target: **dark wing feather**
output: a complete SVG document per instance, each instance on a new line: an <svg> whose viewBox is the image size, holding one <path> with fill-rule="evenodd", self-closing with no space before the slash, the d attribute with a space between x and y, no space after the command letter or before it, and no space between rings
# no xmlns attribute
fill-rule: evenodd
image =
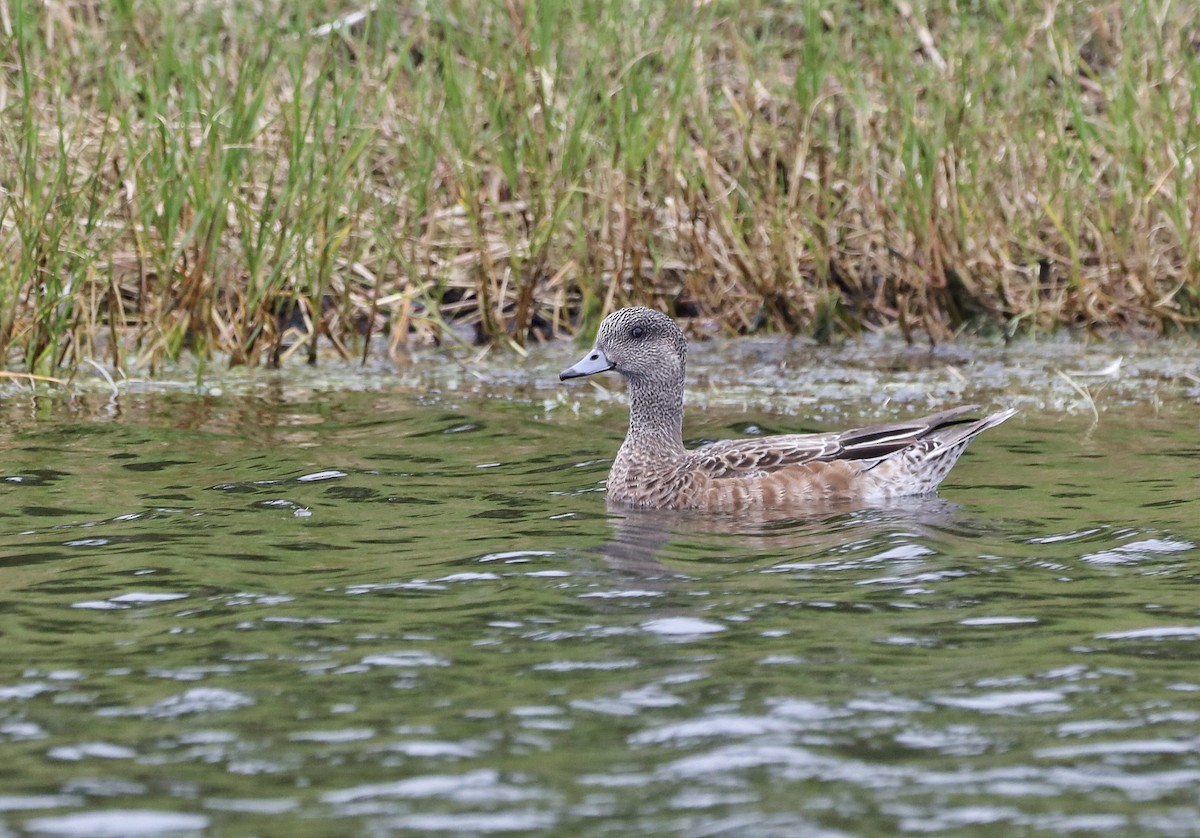
<svg viewBox="0 0 1200 838"><path fill-rule="evenodd" d="M913 420L831 433L788 435L717 442L691 452L690 460L697 469L715 478L732 478L766 475L790 466L837 460L860 460L864 470L871 468L879 460L922 440L936 441L941 429L971 421L963 417L979 408L975 405L967 405Z"/></svg>

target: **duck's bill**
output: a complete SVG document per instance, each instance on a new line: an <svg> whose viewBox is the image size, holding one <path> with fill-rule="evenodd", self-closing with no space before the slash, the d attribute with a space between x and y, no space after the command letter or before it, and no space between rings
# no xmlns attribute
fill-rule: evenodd
<svg viewBox="0 0 1200 838"><path fill-rule="evenodd" d="M583 377L610 370L614 367L601 349L593 348L588 354L574 365L560 373L560 380L564 381L572 378Z"/></svg>

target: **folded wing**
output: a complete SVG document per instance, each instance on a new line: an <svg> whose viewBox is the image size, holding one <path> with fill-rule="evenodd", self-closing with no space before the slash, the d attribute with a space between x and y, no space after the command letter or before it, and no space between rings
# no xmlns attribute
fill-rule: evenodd
<svg viewBox="0 0 1200 838"><path fill-rule="evenodd" d="M695 468L714 478L731 478L764 476L791 466L839 460L859 461L864 472L896 452L918 443L935 447L957 437L957 426L976 421L965 416L979 409L978 405L966 405L916 419L832 433L799 434L717 442L693 451L690 456Z"/></svg>

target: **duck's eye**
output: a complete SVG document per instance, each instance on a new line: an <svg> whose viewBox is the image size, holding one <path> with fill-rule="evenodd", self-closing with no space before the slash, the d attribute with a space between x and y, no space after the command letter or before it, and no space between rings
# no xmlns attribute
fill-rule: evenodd
<svg viewBox="0 0 1200 838"><path fill-rule="evenodd" d="M645 333L643 328L639 326L634 326L630 332L630 337L634 339L639 339L643 337Z"/></svg>

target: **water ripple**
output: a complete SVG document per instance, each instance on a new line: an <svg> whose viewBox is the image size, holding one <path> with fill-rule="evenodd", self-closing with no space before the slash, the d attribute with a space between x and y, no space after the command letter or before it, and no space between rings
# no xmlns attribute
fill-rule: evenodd
<svg viewBox="0 0 1200 838"><path fill-rule="evenodd" d="M25 829L32 833L77 838L141 838L145 836L160 836L169 834L198 833L209 827L210 818L201 815L177 812L142 810L110 810L106 811L83 812L37 818L24 822Z"/></svg>

